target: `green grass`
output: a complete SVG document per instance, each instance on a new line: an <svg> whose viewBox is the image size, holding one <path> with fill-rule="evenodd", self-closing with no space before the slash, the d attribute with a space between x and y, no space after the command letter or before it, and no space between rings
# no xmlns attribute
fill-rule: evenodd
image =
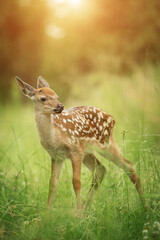
<svg viewBox="0 0 160 240"><path fill-rule="evenodd" d="M82 84L79 80L72 85L71 96L65 104L68 107L78 105L94 105L103 109L114 116L116 120L115 131L115 138L126 157L131 160L140 176L145 196L148 203L152 208L152 211L146 211L142 206L134 186L129 180L123 171L102 157L99 157L107 169L107 174L97 193L90 207L84 212L82 216L77 216L75 208L75 195L72 186L72 170L70 160L66 158L64 168L61 176L51 212L47 214L46 207L46 203L48 191L48 185L50 174L50 160L48 155L42 148L40 144L35 124L31 103L23 106L14 101L7 106L1 108L0 125L1 123L0 142L0 239L20 239L27 240L31 239L44 240L61 239L122 240L138 240L145 239L145 234L142 230L147 230L149 239L160 239L160 233L156 235L156 231L160 231L153 223L160 222L160 158L159 145L160 141L159 122L159 115L160 111L158 106L159 94L158 70L150 69L144 74L138 70L133 76L127 77L119 77L103 73L95 73L83 78L86 84ZM92 177L89 171L83 166L82 173L82 200L85 199Z"/></svg>

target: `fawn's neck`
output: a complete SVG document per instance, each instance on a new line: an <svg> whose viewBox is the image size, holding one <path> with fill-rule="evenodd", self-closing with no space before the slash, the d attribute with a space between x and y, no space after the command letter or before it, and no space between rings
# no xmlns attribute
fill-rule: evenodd
<svg viewBox="0 0 160 240"><path fill-rule="evenodd" d="M54 127L54 117L50 114L44 114L40 112L35 112L35 117L38 130L39 134L40 140L43 146L46 148L47 145L54 145L54 143L56 140L56 135L57 137L56 130Z"/></svg>
<svg viewBox="0 0 160 240"><path fill-rule="evenodd" d="M35 116L37 127L41 138L41 135L45 135L46 133L48 136L48 132L54 127L51 124L51 115L44 114L40 112L35 112Z"/></svg>

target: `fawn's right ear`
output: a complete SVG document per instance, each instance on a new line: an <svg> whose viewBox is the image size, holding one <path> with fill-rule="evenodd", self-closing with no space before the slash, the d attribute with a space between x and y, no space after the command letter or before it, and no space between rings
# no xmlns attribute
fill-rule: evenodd
<svg viewBox="0 0 160 240"><path fill-rule="evenodd" d="M37 80L37 88L44 88L45 87L50 88L49 84L48 83L43 77L39 76Z"/></svg>
<svg viewBox="0 0 160 240"><path fill-rule="evenodd" d="M35 89L28 84L22 81L20 78L16 77L16 79L20 89L24 95L32 99L34 98L35 94Z"/></svg>

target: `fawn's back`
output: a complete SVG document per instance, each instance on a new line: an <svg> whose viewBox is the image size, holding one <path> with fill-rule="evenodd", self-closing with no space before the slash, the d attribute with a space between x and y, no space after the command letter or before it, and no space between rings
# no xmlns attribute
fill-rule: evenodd
<svg viewBox="0 0 160 240"><path fill-rule="evenodd" d="M98 108L89 106L80 106L78 107L71 108L63 111L59 114L55 115L52 115L52 123L54 128L58 128L61 132L61 134L65 140L67 145L70 144L82 144L93 143L98 145L102 147L109 138L111 130L113 127L115 122L112 116L108 114L107 114Z"/></svg>

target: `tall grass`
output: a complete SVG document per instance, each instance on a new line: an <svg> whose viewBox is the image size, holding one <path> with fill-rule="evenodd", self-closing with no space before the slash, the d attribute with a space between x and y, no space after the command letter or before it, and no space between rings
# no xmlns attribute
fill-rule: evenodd
<svg viewBox="0 0 160 240"><path fill-rule="evenodd" d="M145 74L138 70L133 76L127 77L119 77L103 73L95 73L88 76L84 76L85 84L81 84L80 79L73 84L71 97L66 103L67 107L78 105L94 105L103 109L114 116L116 121L115 132L115 138L124 154L134 165L141 179L146 200L153 210L147 211L142 206L134 186L129 180L123 171L97 154L100 159L107 169L107 174L104 180L96 194L92 203L82 216L78 216L75 210L75 197L72 185L72 170L70 160L66 159L64 168L61 176L51 212L47 214L46 207L46 202L48 191L48 185L50 174L50 158L40 145L36 128L31 104L25 105L17 105L16 101L5 107L1 106L1 112L0 121L1 125L0 146L0 239L37 239L41 240L62 239L120 240L139 239L160 239L160 230L156 222L160 222L160 161L159 144L160 140L159 123L159 114L160 112L158 104L159 96L159 83L157 80L157 72L150 68ZM92 178L91 174L84 166L82 169L82 199L84 201Z"/></svg>

